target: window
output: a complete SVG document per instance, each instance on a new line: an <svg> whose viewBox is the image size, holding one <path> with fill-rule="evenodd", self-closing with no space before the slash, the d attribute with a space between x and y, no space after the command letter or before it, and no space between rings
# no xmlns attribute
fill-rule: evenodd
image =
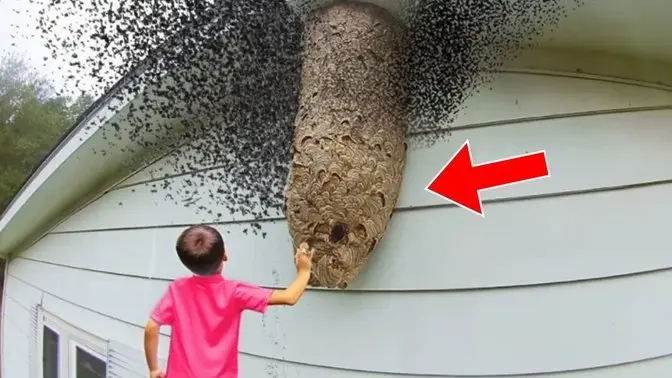
<svg viewBox="0 0 672 378"><path fill-rule="evenodd" d="M41 378L105 378L107 371L107 362L106 358L107 348L107 342L41 309L38 318L41 331L39 336L40 345L38 349L41 353L40 366Z"/></svg>
<svg viewBox="0 0 672 378"><path fill-rule="evenodd" d="M43 378L59 378L59 334L47 326L43 326L42 356Z"/></svg>
<svg viewBox="0 0 672 378"><path fill-rule="evenodd" d="M97 353L74 343L73 345L74 351L74 358L73 362L74 368L74 378L106 378L106 365L105 358Z"/></svg>

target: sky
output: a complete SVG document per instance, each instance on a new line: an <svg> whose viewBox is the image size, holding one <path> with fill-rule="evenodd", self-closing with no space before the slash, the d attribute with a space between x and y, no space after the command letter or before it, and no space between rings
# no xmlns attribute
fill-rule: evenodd
<svg viewBox="0 0 672 378"><path fill-rule="evenodd" d="M0 52L3 56L13 53L21 56L38 72L48 79L57 90L64 90L68 93L74 93L74 83L64 78L68 76L60 67L68 67L62 61L50 59L44 62L44 57L50 57L50 50L45 47L41 32L37 28L38 11L44 6L32 3L28 0L0 0ZM84 77L81 73L77 77L81 80L80 87L95 97L100 96L102 89L92 77ZM61 38L67 37L65 29L61 27L50 31ZM84 49L77 52L81 57L92 53ZM78 16L80 22L84 20L84 16L81 12Z"/></svg>

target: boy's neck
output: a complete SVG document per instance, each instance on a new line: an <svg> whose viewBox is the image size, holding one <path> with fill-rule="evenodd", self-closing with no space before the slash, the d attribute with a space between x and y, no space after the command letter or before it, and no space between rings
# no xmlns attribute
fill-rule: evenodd
<svg viewBox="0 0 672 378"><path fill-rule="evenodd" d="M220 264L219 268L213 273L205 275L201 275L199 274L193 273L193 276L198 278L205 279L212 278L216 279L217 277L222 278L223 264Z"/></svg>
<svg viewBox="0 0 672 378"><path fill-rule="evenodd" d="M220 271L220 273L216 273L208 275L201 275L193 274L193 277L199 280L204 281L210 281L215 282L223 280L223 276L222 276Z"/></svg>

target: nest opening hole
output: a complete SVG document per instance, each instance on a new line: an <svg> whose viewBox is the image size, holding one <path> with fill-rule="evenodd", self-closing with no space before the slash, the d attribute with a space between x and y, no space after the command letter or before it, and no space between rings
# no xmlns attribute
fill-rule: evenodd
<svg viewBox="0 0 672 378"><path fill-rule="evenodd" d="M381 206L384 207L386 206L386 199L384 194L380 192L377 192L377 195L381 203Z"/></svg>
<svg viewBox="0 0 672 378"><path fill-rule="evenodd" d="M346 225L341 223L336 223L332 228L330 234L330 240L332 243L336 243L344 239L347 233L347 227Z"/></svg>

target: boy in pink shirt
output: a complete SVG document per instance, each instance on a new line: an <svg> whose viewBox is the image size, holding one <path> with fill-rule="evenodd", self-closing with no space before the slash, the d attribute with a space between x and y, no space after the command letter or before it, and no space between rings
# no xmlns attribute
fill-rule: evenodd
<svg viewBox="0 0 672 378"><path fill-rule="evenodd" d="M194 275L173 281L154 308L145 328L144 347L151 378L238 378L238 350L239 330L242 311L247 310L264 313L268 305L295 305L304 292L310 277L312 252L304 242L295 255L297 274L291 285L285 290L270 290L238 281L226 280L221 275L223 264L227 259L221 234L214 228L204 225L196 225L185 230L177 240L176 248L179 259ZM167 368L165 373L159 369L157 356L159 328L163 325L172 327Z"/></svg>

